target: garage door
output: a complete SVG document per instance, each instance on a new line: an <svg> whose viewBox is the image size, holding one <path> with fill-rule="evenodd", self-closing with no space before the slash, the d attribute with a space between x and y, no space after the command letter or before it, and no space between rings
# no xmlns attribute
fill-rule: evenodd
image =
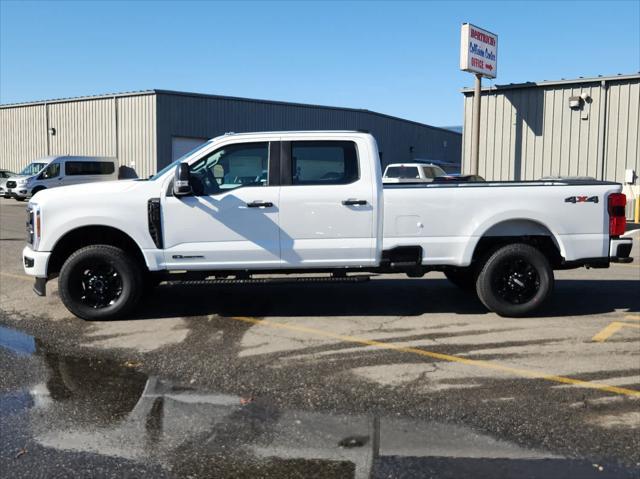
<svg viewBox="0 0 640 479"><path fill-rule="evenodd" d="M209 139L203 138L181 137L174 136L172 139L172 161L176 160L195 148L208 140Z"/></svg>

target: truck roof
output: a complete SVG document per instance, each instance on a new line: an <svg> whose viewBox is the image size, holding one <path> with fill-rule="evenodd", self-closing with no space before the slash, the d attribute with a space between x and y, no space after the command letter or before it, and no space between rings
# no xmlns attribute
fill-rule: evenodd
<svg viewBox="0 0 640 479"><path fill-rule="evenodd" d="M223 135L218 136L217 138L228 136L251 136L284 135L290 136L293 135L320 135L343 134L371 136L370 131L360 130L285 130L280 131L273 131L251 132L228 132Z"/></svg>

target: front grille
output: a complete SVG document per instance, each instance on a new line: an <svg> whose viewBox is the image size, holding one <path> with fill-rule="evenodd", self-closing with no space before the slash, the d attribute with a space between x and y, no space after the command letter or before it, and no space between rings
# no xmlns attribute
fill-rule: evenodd
<svg viewBox="0 0 640 479"><path fill-rule="evenodd" d="M26 209L27 217L26 219L27 243L31 245L33 244L34 236L34 224L33 211L30 205Z"/></svg>
<svg viewBox="0 0 640 479"><path fill-rule="evenodd" d="M6 183L6 187L9 188L15 188L17 185L16 181L7 181Z"/></svg>

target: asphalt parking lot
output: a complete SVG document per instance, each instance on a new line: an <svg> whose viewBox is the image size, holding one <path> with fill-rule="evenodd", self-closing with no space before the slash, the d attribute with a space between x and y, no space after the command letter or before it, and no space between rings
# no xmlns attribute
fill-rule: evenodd
<svg viewBox="0 0 640 479"><path fill-rule="evenodd" d="M606 269L557 272L555 296L535 318L506 319L487 312L475 297L454 287L438 272L419 279L382 275L361 283L285 283L247 286L221 285L212 287L161 285L129 321L87 322L71 317L58 299L56 281L49 282L47 298L39 298L31 292L32 281L22 274L20 251L24 244L24 204L0 198L0 470L9 477L64 476L253 477L640 477L640 245L634 241L635 263Z"/></svg>

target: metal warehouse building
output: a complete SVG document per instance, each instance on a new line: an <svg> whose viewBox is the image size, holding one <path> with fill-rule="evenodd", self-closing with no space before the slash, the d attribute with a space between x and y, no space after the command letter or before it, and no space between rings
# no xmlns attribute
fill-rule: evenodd
<svg viewBox="0 0 640 479"><path fill-rule="evenodd" d="M0 105L0 166L17 171L33 160L44 156L66 154L116 157L124 173L134 173L141 177L148 176L205 140L230 131L237 132L293 130L368 130L376 137L384 164L418 158L460 164L462 136L455 132L366 110L249 99L158 90L136 92L6 105Z"/></svg>
<svg viewBox="0 0 640 479"><path fill-rule="evenodd" d="M632 169L640 173L640 74L504 85L482 89L479 164L479 174L491 180L532 180L547 176L589 176L597 179L624 182L626 170ZM464 117L463 168L470 163L473 90L464 90Z"/></svg>

